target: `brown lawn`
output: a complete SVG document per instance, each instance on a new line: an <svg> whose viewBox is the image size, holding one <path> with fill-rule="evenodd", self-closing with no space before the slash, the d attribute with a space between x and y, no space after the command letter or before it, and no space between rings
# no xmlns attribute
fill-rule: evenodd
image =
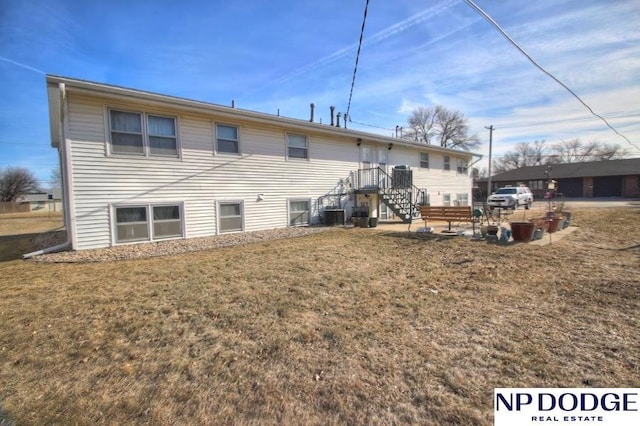
<svg viewBox="0 0 640 426"><path fill-rule="evenodd" d="M20 424L263 424L492 424L494 387L640 387L640 209L574 210L573 222L581 229L549 246L516 245L500 246L458 238L437 239L411 234L358 229L330 231L299 238L143 260L82 264L54 264L8 260L0 263L0 418ZM0 255L15 249L10 240L0 240Z"/></svg>

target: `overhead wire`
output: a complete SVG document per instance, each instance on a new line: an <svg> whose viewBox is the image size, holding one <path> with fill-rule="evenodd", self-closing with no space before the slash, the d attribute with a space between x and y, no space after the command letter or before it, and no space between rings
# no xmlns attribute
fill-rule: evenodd
<svg viewBox="0 0 640 426"><path fill-rule="evenodd" d="M501 35L519 51L536 67L559 84L578 100L590 113L604 122L611 130L624 139L631 145L640 150L640 147L632 142L624 135L616 129L601 115L595 112L586 102L564 83L540 65L515 41L511 38L501 26L482 9L473 2L473 0L465 0L468 5L478 13L501 33Z"/></svg>
<svg viewBox="0 0 640 426"><path fill-rule="evenodd" d="M350 107L352 99L355 82L358 66L359 58L361 50L364 34L365 27L367 16L369 1L370 0L366 0L363 19L362 23L361 30L354 68L349 96L347 110L345 114L346 115L345 120L350 116Z"/></svg>

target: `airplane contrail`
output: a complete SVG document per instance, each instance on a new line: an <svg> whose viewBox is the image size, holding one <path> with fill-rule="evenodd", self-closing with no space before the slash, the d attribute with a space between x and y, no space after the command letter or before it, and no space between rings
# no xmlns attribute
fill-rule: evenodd
<svg viewBox="0 0 640 426"><path fill-rule="evenodd" d="M36 72L42 75L46 75L46 72L43 71L25 64L23 64L5 57L1 56L0 55L0 60L7 62L25 69Z"/></svg>

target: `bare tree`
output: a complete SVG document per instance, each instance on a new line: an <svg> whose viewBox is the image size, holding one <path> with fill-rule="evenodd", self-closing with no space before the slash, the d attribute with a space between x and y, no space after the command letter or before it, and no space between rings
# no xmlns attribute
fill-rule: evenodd
<svg viewBox="0 0 640 426"><path fill-rule="evenodd" d="M503 173L503 172L515 169L543 164L545 162L547 149L545 140L539 141L537 140L532 143L528 142L524 142L518 143L513 151L508 151L500 158L493 161L493 167L496 173Z"/></svg>
<svg viewBox="0 0 640 426"><path fill-rule="evenodd" d="M538 165L583 162L592 161L600 161L625 158L629 155L628 151L619 146L596 142L583 143L576 138L558 143L548 147L545 141L539 141L518 143L512 151L507 151L501 158L494 160L492 164L496 174L520 168Z"/></svg>
<svg viewBox="0 0 640 426"><path fill-rule="evenodd" d="M434 128L436 120L436 116L435 109L431 107L417 107L411 114L408 120L408 125L409 129L406 137L412 139L416 142L430 144L435 132Z"/></svg>
<svg viewBox="0 0 640 426"><path fill-rule="evenodd" d="M1 171L0 172L0 201L5 202L15 202L18 198L20 196L30 192L34 192L39 190L39 186L37 180L33 174L27 169L19 167L8 167Z"/></svg>
<svg viewBox="0 0 640 426"><path fill-rule="evenodd" d="M50 184L52 188L58 188L62 186L62 181L60 168L56 167L51 169L50 174Z"/></svg>
<svg viewBox="0 0 640 426"><path fill-rule="evenodd" d="M551 163L570 163L591 161L595 161L626 158L629 154L628 151L622 148L618 145L611 145L594 141L586 143L581 142L578 138L560 142L552 146L553 154L548 161Z"/></svg>
<svg viewBox="0 0 640 426"><path fill-rule="evenodd" d="M477 134L470 135L466 117L459 111L449 110L440 104L435 107L419 107L413 111L408 121L409 130L406 137L420 143L430 144L434 142L438 143L440 146L455 149L470 150L476 148L481 144Z"/></svg>

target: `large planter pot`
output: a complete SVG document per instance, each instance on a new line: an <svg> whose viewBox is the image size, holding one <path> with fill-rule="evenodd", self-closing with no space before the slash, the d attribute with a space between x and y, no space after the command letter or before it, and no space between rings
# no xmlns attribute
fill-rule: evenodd
<svg viewBox="0 0 640 426"><path fill-rule="evenodd" d="M512 233L512 237L514 241L523 242L529 242L532 240L536 227L535 223L529 222L511 222L510 224Z"/></svg>
<svg viewBox="0 0 640 426"><path fill-rule="evenodd" d="M560 216L554 216L556 217L547 218L547 229L546 229L548 233L553 233L558 231L562 229L562 226L564 222L564 218Z"/></svg>
<svg viewBox="0 0 640 426"><path fill-rule="evenodd" d="M378 218L376 217L373 217L369 218L369 226L373 228L377 227L378 223Z"/></svg>
<svg viewBox="0 0 640 426"><path fill-rule="evenodd" d="M359 224L361 228L369 228L369 217L363 217L359 218Z"/></svg>

